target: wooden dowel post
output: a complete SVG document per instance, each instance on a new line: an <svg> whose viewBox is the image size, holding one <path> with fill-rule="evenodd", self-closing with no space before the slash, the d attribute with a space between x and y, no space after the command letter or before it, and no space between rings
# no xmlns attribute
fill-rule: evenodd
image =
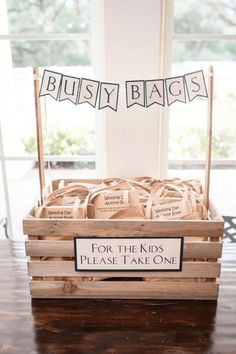
<svg viewBox="0 0 236 354"><path fill-rule="evenodd" d="M209 207L209 199L210 179L211 162L212 142L212 127L213 105L213 74L214 76L213 70L213 66L209 66L208 73L208 99L207 120L207 136L206 155L205 176L204 200L207 210Z"/></svg>
<svg viewBox="0 0 236 354"><path fill-rule="evenodd" d="M34 83L34 89L35 109L36 125L37 143L38 163L39 173L40 193L40 197L41 205L43 202L43 192L45 185L45 175L44 164L43 143L42 124L41 113L41 109L39 95L39 74L38 67L34 67L33 69Z"/></svg>

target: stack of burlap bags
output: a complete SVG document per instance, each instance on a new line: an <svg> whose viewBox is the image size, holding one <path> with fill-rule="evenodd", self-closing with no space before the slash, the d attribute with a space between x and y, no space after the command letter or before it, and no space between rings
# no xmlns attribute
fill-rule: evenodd
<svg viewBox="0 0 236 354"><path fill-rule="evenodd" d="M184 180L176 178L175 179L159 180L149 177L137 177L132 179L116 178L109 178L105 179L99 184L83 182L73 183L63 186L62 180L59 188L48 195L45 199L43 205L36 210L35 216L43 218L81 219L85 218L100 219L143 219L166 220L204 220L208 219L208 212L203 201L202 187L199 181L195 180Z"/></svg>

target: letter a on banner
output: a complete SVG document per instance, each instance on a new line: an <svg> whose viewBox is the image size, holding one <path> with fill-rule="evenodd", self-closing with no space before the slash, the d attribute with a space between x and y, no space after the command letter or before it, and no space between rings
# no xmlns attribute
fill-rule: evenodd
<svg viewBox="0 0 236 354"><path fill-rule="evenodd" d="M104 108L109 107L115 111L117 111L118 102L119 94L119 84L109 83L101 82L100 88L99 105L99 109L103 109Z"/></svg>
<svg viewBox="0 0 236 354"><path fill-rule="evenodd" d="M77 103L77 99L80 81L80 79L78 78L73 77L69 76L65 76L63 75L61 83L61 87L59 101L67 100L67 99L74 103L75 104Z"/></svg>
<svg viewBox="0 0 236 354"><path fill-rule="evenodd" d="M204 75L202 70L198 71L190 73L184 75L186 84L189 101L191 101L198 96L203 97L208 97L207 90L205 82Z"/></svg>
<svg viewBox="0 0 236 354"><path fill-rule="evenodd" d="M165 102L164 101L164 80L162 79L158 79L156 80L149 80L145 81L146 87L146 107L148 107L154 104L158 104L164 106Z"/></svg>
<svg viewBox="0 0 236 354"><path fill-rule="evenodd" d="M175 102L175 101L179 101L185 103L186 103L186 97L184 83L184 77L182 76L177 76L179 77L174 77L165 79L166 87L167 100L168 106Z"/></svg>
<svg viewBox="0 0 236 354"><path fill-rule="evenodd" d="M78 104L86 103L86 102L95 108L96 106L97 99L100 82L98 81L82 78L81 83L79 97Z"/></svg>
<svg viewBox="0 0 236 354"><path fill-rule="evenodd" d="M136 104L141 106L145 107L145 81L138 80L136 81L126 81L126 98L127 108L128 108Z"/></svg>
<svg viewBox="0 0 236 354"><path fill-rule="evenodd" d="M55 99L56 101L58 98L58 96L61 82L62 74L55 72L47 70L44 70L39 96L42 96L49 95Z"/></svg>

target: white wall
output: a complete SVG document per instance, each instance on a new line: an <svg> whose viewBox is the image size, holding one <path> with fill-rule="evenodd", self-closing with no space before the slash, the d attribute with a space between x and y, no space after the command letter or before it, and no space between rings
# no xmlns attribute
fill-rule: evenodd
<svg viewBox="0 0 236 354"><path fill-rule="evenodd" d="M98 0L94 0L95 15L94 24L94 55L95 77L99 80L120 83L120 95L118 113L109 109L99 112L96 118L97 124L97 168L99 177L108 176L121 176L128 177L140 175L164 176L166 171L167 149L166 129L167 118L163 125L162 107L156 105L146 108L135 106L127 109L125 98L125 80L151 79L163 77L163 43L160 43L160 38L163 38L163 1L151 0Z"/></svg>

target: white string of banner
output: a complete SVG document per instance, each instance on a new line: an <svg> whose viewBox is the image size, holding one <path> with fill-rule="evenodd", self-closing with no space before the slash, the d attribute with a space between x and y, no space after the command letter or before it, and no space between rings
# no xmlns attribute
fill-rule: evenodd
<svg viewBox="0 0 236 354"><path fill-rule="evenodd" d="M171 77L163 79L139 80L133 80L125 81L125 89L126 105L127 109L135 105L138 105L147 108L155 104L162 106L169 106L178 101L184 103L190 102L197 97L208 97L206 85L203 70L199 70L194 72L188 73L181 76ZM120 84L107 82L102 82L86 78L81 78L65 75L61 73L48 70L44 70L39 96L44 96L48 95L57 101L69 100L76 105L87 103L95 108L101 109L108 108L117 111L119 106Z"/></svg>

